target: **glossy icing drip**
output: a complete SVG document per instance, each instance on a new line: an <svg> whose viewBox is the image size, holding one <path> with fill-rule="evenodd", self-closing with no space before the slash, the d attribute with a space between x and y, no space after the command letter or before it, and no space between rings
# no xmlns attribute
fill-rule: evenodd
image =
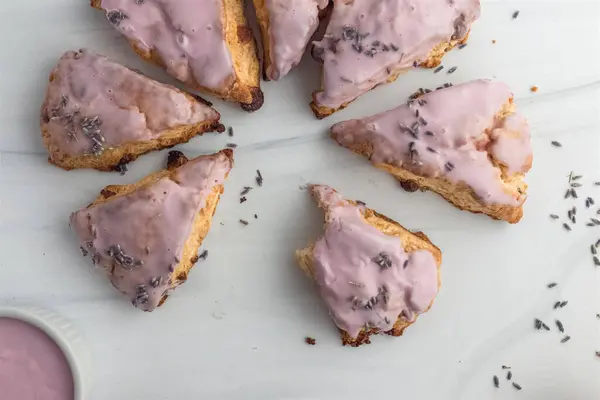
<svg viewBox="0 0 600 400"><path fill-rule="evenodd" d="M225 93L234 81L234 73L231 55L225 41L223 9L223 2L219 0L102 0L102 6L106 11L108 20L117 29L144 51L156 51L164 62L167 71L176 78L194 87L198 84L219 93Z"/></svg>
<svg viewBox="0 0 600 400"><path fill-rule="evenodd" d="M327 217L324 236L317 241L314 247L314 275L322 297L329 308L332 317L337 326L355 339L363 328L377 328L383 331L391 330L398 317L413 320L417 314L425 311L436 296L438 288L437 265L431 252L424 250L418 250L408 253L404 251L401 239L395 236L386 235L368 223L362 215L363 206L355 206L345 200L337 193L327 186L314 185L312 189L321 205L325 209Z"/></svg>
<svg viewBox="0 0 600 400"><path fill-rule="evenodd" d="M527 172L531 168L532 153L528 123L520 114L514 113L503 119L495 117L512 98L512 94L506 84L488 80L476 80L467 83L437 90L396 108L367 118L338 123L332 127L332 135L339 144L351 149L366 146L372 147L371 160L373 164L388 164L403 168L421 176L444 177L455 183L463 182L472 188L482 202L515 205L523 204L526 194L517 194L504 183L501 169L490 160L490 156L510 174Z"/></svg>
<svg viewBox="0 0 600 400"><path fill-rule="evenodd" d="M71 225L81 241L84 254L90 254L94 263L105 268L113 285L132 300L134 306L151 312L171 287L176 278L171 275L181 260L184 245L192 230L194 219L215 186L222 184L232 166L231 160L222 152L209 156L200 157L190 161L178 169L174 177L165 177L153 184L130 193L78 211L71 216Z"/></svg>
<svg viewBox="0 0 600 400"><path fill-rule="evenodd" d="M76 52L68 52L63 55L53 72L42 111L42 123L45 123L52 144L68 155L99 154L106 148L117 147L126 143L152 140L157 138L166 130L180 126L197 124L206 120L216 120L220 117L216 111L205 105L192 100L177 89L152 80L106 58L87 50Z"/></svg>
<svg viewBox="0 0 600 400"><path fill-rule="evenodd" d="M4 400L74 400L74 382L69 363L59 346L44 332L38 328L23 321L11 318L0 318L0 383L1 393L0 397Z"/></svg>
<svg viewBox="0 0 600 400"><path fill-rule="evenodd" d="M336 109L387 80L394 71L412 67L428 58L429 53L439 44L453 40L461 40L465 38L472 23L478 18L480 10L479 0L382 0L378 1L366 0L335 0L332 17L323 40L315 44L324 63L323 70L323 91L316 94L316 104Z"/></svg>
<svg viewBox="0 0 600 400"><path fill-rule="evenodd" d="M269 15L269 32L271 65L267 69L267 76L272 80L278 80L284 76L299 63L308 43L318 26L319 20L319 11L327 6L329 0L265 0Z"/></svg>

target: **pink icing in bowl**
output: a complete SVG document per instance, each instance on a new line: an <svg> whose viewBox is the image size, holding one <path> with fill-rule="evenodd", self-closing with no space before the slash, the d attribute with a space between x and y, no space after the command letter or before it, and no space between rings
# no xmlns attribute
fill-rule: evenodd
<svg viewBox="0 0 600 400"><path fill-rule="evenodd" d="M0 387L2 391L0 397L4 400L83 400L83 394L81 373L75 359L75 348L79 341L70 324L51 311L35 307L15 308L0 308Z"/></svg>

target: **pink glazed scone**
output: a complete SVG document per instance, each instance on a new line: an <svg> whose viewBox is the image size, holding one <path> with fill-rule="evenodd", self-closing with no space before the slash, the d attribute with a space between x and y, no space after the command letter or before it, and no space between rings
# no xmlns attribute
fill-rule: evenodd
<svg viewBox="0 0 600 400"><path fill-rule="evenodd" d="M443 56L454 47L466 42L473 22L480 16L480 0L333 0L333 11L324 38L315 44L314 55L323 62L323 69L321 89L313 93L312 110L318 118L323 118L347 106L358 97L379 85L396 80L402 73L419 66L431 68L440 64Z"/></svg>
<svg viewBox="0 0 600 400"><path fill-rule="evenodd" d="M188 161L182 153L175 151L169 153L168 168L148 176L134 185L110 186L103 189L100 195L91 205L72 214L70 220L71 227L77 234L83 255L90 256L94 265L103 269L114 287L127 297L134 306L145 311L151 311L162 304L173 289L185 282L191 269L199 259L198 250L202 242L207 235L223 189L224 182L233 165L233 152L229 148L214 154L199 157Z"/></svg>
<svg viewBox="0 0 600 400"><path fill-rule="evenodd" d="M346 200L332 188L322 185L311 185L311 192L318 205L325 213L325 233L314 244L296 252L298 262L307 275L315 280L319 293L329 310L330 316L340 330L343 344L355 347L370 343L370 335L384 333L399 337L407 327L414 323L419 315L429 310L440 287L440 269L442 258L441 251L421 232L410 232L396 222L368 208L361 202Z"/></svg>
<svg viewBox="0 0 600 400"><path fill-rule="evenodd" d="M89 50L71 51L64 54L50 75L48 88L41 112L41 123L42 137L49 154L49 162L67 170L79 168L92 168L105 171L122 170L125 165L145 153L170 147L185 142L208 131L224 131L224 127L219 123L220 114L200 99L192 96L174 87L157 82Z"/></svg>
<svg viewBox="0 0 600 400"><path fill-rule="evenodd" d="M402 183L402 187L409 191L430 190L439 194L460 209L476 213L484 213L493 218L513 223L518 223L523 214L523 205L527 197L527 185L524 180L525 174L530 170L533 158L529 127L524 117L516 111L512 93L505 83L487 80L476 80L459 85L442 87L434 91L425 90L417 97L394 109L366 118L341 122L331 127L331 135L341 146L366 157L377 167L390 173Z"/></svg>

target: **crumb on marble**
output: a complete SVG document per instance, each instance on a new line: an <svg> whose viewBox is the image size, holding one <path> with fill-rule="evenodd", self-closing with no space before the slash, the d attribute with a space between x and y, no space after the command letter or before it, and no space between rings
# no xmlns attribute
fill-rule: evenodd
<svg viewBox="0 0 600 400"><path fill-rule="evenodd" d="M316 345L316 339L309 337L305 337L305 343L309 345Z"/></svg>
<svg viewBox="0 0 600 400"><path fill-rule="evenodd" d="M530 87L530 91L535 93L536 92L538 91L538 87L534 85Z"/></svg>

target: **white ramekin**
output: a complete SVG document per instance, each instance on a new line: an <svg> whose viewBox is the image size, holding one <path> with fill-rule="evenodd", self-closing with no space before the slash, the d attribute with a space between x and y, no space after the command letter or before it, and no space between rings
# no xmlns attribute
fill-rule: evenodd
<svg viewBox="0 0 600 400"><path fill-rule="evenodd" d="M84 400L85 396L84 367L87 363L87 352L83 345L81 337L73 327L72 324L55 312L47 309L35 306L0 306L0 317L14 318L28 323L39 328L49 336L60 348L63 352L70 366L74 384L74 400Z"/></svg>

